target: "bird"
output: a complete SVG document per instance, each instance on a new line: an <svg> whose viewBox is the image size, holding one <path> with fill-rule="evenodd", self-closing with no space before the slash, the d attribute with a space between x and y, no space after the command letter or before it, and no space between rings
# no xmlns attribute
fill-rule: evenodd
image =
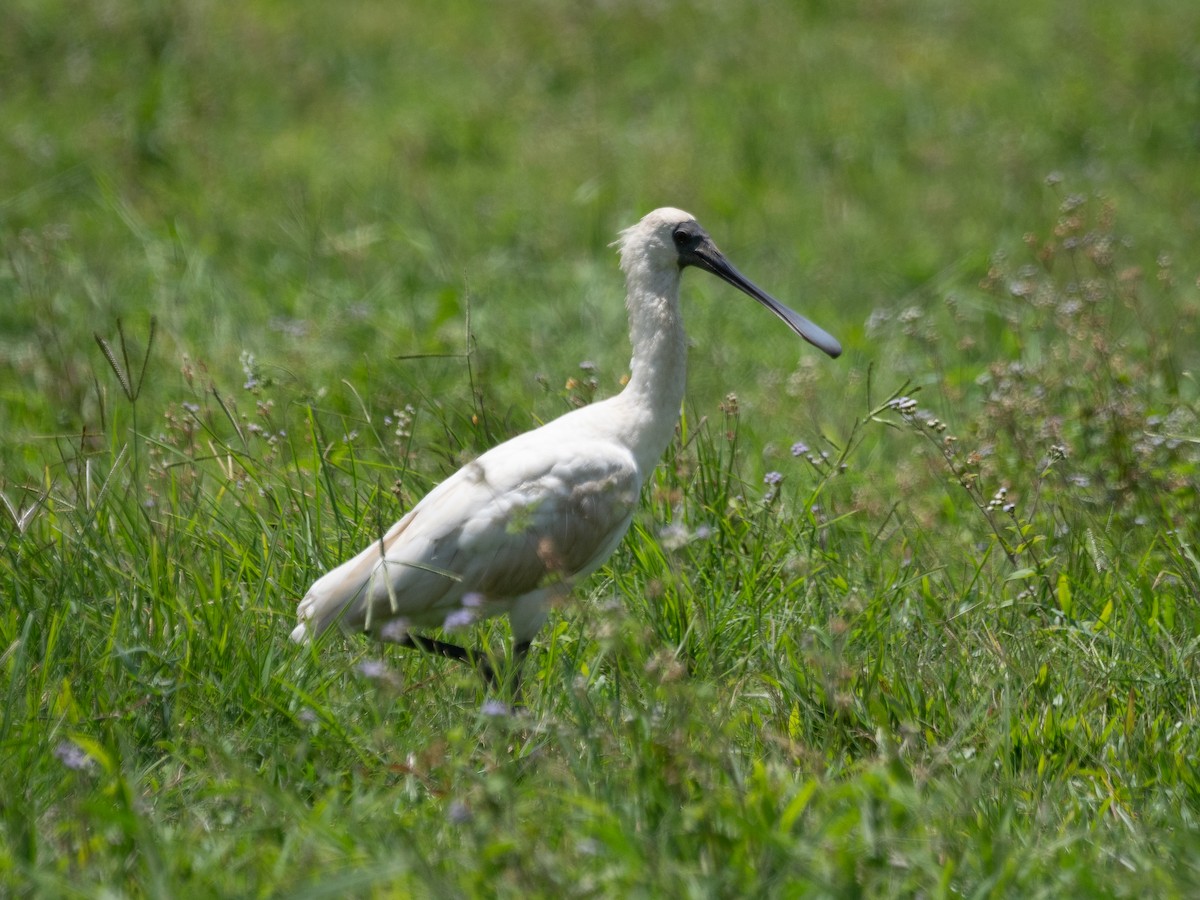
<svg viewBox="0 0 1200 900"><path fill-rule="evenodd" d="M552 607L613 554L631 525L642 486L673 438L685 391L686 338L680 306L681 275L690 266L716 276L765 306L799 336L834 359L843 352L838 340L755 285L732 265L691 213L667 207L648 212L638 223L620 232L616 243L626 283L632 357L628 379L619 394L574 410L491 448L438 484L376 541L317 580L300 602L292 640L305 645L337 623L343 630L467 662L479 668L490 688L499 683L485 653L427 635L429 629L453 630L493 616L509 616L517 690L525 656Z"/></svg>

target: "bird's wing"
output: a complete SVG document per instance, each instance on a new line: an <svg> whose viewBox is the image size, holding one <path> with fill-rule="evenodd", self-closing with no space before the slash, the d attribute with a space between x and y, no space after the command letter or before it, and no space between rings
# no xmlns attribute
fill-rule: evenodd
<svg viewBox="0 0 1200 900"><path fill-rule="evenodd" d="M590 573L610 555L626 532L637 502L641 478L632 454L622 446L590 440L533 441L517 438L479 457L439 485L382 537L353 559L316 581L299 608L302 623L292 635L299 641L339 620L344 627L375 632L386 621L401 619L412 625L440 625L449 611L461 608L467 594L482 610L503 611L515 598L557 583L569 586L572 580Z"/></svg>

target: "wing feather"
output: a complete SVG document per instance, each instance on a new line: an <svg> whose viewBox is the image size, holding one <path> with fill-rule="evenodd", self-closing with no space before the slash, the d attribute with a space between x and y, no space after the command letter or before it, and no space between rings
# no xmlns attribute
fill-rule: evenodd
<svg viewBox="0 0 1200 900"><path fill-rule="evenodd" d="M352 559L316 581L300 605L301 624L292 635L301 641L339 620L344 628L375 632L388 621L402 619L411 626L438 626L472 594L472 607L485 615L508 612L520 597L557 585L566 588L598 567L616 547L629 526L642 481L634 459L625 447L589 440L562 440L547 450L546 442L515 439L488 452L440 484L381 538Z"/></svg>

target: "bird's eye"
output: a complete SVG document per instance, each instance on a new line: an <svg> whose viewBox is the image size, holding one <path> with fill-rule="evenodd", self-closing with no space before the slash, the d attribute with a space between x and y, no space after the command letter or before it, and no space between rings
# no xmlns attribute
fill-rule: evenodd
<svg viewBox="0 0 1200 900"><path fill-rule="evenodd" d="M673 240L677 245L682 246L689 242L690 236L685 229L680 228L675 230L673 234Z"/></svg>

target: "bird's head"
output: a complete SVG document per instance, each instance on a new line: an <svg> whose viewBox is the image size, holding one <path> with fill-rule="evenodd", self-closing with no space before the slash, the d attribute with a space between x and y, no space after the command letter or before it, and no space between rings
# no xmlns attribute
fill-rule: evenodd
<svg viewBox="0 0 1200 900"><path fill-rule="evenodd" d="M623 268L628 271L635 266L657 271L668 269L680 269L688 264L682 259L680 242L685 234L707 236L703 229L692 215L679 209L664 207L650 212L636 224L622 231L616 244L620 250Z"/></svg>
<svg viewBox="0 0 1200 900"><path fill-rule="evenodd" d="M638 269L652 272L677 271L693 266L713 274L747 294L772 311L800 336L832 357L838 357L842 351L840 343L821 328L781 303L759 288L737 270L717 247L703 227L688 213L678 209L666 207L652 211L636 224L622 231L617 244L620 250L622 267L628 275Z"/></svg>

